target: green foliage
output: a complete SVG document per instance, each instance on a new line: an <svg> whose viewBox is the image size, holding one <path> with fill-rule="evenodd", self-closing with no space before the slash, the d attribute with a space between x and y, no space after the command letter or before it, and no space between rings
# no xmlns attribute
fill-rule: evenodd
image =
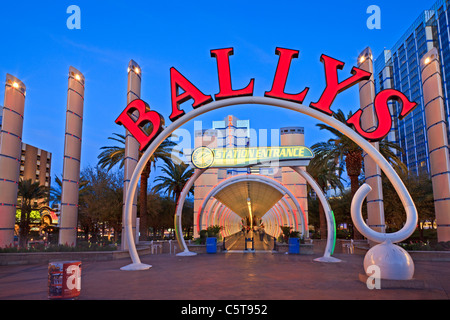
<svg viewBox="0 0 450 320"><path fill-rule="evenodd" d="M153 181L157 183L152 189L153 192L163 192L170 197L172 197L177 201L184 187L194 172L194 170L184 163L176 164L172 162L167 162L162 168L161 166L161 170L166 176L159 176ZM188 192L193 194L193 188Z"/></svg>
<svg viewBox="0 0 450 320"><path fill-rule="evenodd" d="M289 234L289 238L300 238L300 232L298 231L291 231Z"/></svg>
<svg viewBox="0 0 450 320"><path fill-rule="evenodd" d="M425 242L417 241L419 242L403 243L398 244L404 249L408 251L450 251L450 241L444 242L432 243L434 242Z"/></svg>
<svg viewBox="0 0 450 320"><path fill-rule="evenodd" d="M281 228L283 237L283 241L281 242L286 242L287 244L291 231L292 227L284 226L279 227Z"/></svg>
<svg viewBox="0 0 450 320"><path fill-rule="evenodd" d="M208 237L217 237L219 234L220 230L224 229L223 228L223 227L218 225L215 225L208 227L206 231L207 231Z"/></svg>
<svg viewBox="0 0 450 320"><path fill-rule="evenodd" d="M39 182L34 182L30 179L27 180L20 180L18 184L18 191L17 193L20 200L20 215L19 228L20 226L19 235L19 243L20 247L25 248L27 245L28 239L28 235L30 231L31 214L33 210L38 210L37 202L48 198L49 192L48 188L40 185Z"/></svg>

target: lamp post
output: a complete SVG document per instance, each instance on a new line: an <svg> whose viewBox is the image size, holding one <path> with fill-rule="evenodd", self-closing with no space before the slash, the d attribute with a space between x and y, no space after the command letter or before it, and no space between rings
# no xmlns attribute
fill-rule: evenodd
<svg viewBox="0 0 450 320"><path fill-rule="evenodd" d="M22 142L23 120L26 91L26 87L20 80L7 73L6 78L4 100L4 104L2 112L2 129L0 133L0 247L7 247L13 245L18 185L20 173Z"/></svg>
<svg viewBox="0 0 450 320"><path fill-rule="evenodd" d="M433 48L421 58L420 64L422 79L426 125L426 130L428 137L428 146L430 162L430 170L432 182L437 228L438 241L450 241L450 171L449 148L447 133L447 127L444 108L444 99L438 53L437 48Z"/></svg>
<svg viewBox="0 0 450 320"><path fill-rule="evenodd" d="M80 168L81 154L82 129L84 100L85 78L78 70L71 66L69 69L68 81L67 104L66 116L65 139L63 165L63 172L61 202L61 217L59 239L59 244L66 245L75 246L77 237L78 211L79 189Z"/></svg>
<svg viewBox="0 0 450 320"><path fill-rule="evenodd" d="M367 209L368 225L373 229L380 232L385 232L385 223L382 186L381 170L374 160L366 153L364 153L364 160L365 182L372 188L367 197ZM374 111L375 89L373 77L373 56L370 48L366 48L360 55L358 59L358 67L363 70L370 72L372 74L369 80L360 82L359 86L360 108L363 111L361 117L361 125L364 130L369 131L377 127L377 119ZM378 150L380 144L376 142L371 144Z"/></svg>
<svg viewBox="0 0 450 320"><path fill-rule="evenodd" d="M125 215L125 203L131 177L139 160L139 142L132 136L128 130L126 130L124 166L124 184L123 189L124 201L122 221L122 234L125 234L125 226L127 222ZM130 60L127 71L128 71L127 94L127 104L128 104L135 100L140 98L141 86L141 74L142 74L140 66L134 61ZM138 241L136 234L137 201L137 194L135 194L133 200L133 204L131 220L133 232L134 242ZM128 250L128 245L127 238L123 236L122 245L122 250ZM138 116L136 115L137 111L131 115L137 119Z"/></svg>

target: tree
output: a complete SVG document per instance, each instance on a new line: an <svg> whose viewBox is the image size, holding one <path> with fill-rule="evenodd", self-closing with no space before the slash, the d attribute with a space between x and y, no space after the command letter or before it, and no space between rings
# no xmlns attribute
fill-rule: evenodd
<svg viewBox="0 0 450 320"><path fill-rule="evenodd" d="M167 176L160 176L155 179L155 182L159 182L152 188L152 191L157 192L163 191L166 194L174 199L176 204L185 185L188 181L194 172L194 170L184 163L176 164L172 162L168 162L160 169ZM191 189L188 194L193 193L193 189Z"/></svg>
<svg viewBox="0 0 450 320"><path fill-rule="evenodd" d="M335 161L339 167L344 168L350 179L351 195L353 196L359 188L359 179L363 166L363 157L361 148L347 136L332 127L325 124L316 124L322 130L327 130L335 136L326 142L321 142L316 144L311 147L315 154L321 158L325 165L331 161ZM385 140L379 141L379 151L393 166L398 171L406 172L406 167L396 155L396 152L402 152L402 149L396 144ZM351 111L346 118L342 110L339 109L338 112L333 114L336 119L344 123L352 116ZM355 229L354 239L361 239L362 235Z"/></svg>
<svg viewBox="0 0 450 320"><path fill-rule="evenodd" d="M84 231L86 240L91 236L92 243L97 241L101 230L103 235L109 230L114 229L114 239L117 240L118 236L121 232L122 205L123 189L123 179L120 175L120 172L109 172L96 166L97 167L87 167L82 172L83 181L87 181L85 188L84 200L79 206L79 225Z"/></svg>
<svg viewBox="0 0 450 320"><path fill-rule="evenodd" d="M180 160L172 153L175 142L171 141L170 137L163 141L153 154L147 163L141 175L140 181L139 202L140 230L141 236L144 241L148 234L147 207L148 179L151 172L151 167L155 168L157 160L162 160L166 163L172 162L172 158L178 161ZM113 133L113 137L108 137L108 139L118 142L119 146L106 146L99 148L103 151L99 154L98 159L99 159L98 164L102 169L106 168L107 172L117 165L121 168L123 168L125 160L125 135L121 134ZM142 153L138 155L141 157Z"/></svg>
<svg viewBox="0 0 450 320"><path fill-rule="evenodd" d="M55 178L56 186L57 187L53 186L50 188L49 198L49 202L53 205L52 206L57 203L61 204L62 188L62 182L61 178L55 175ZM78 183L79 187L79 198L78 203L83 202L83 198L86 192L86 187L87 183L88 183L83 176L84 175L80 175L80 178Z"/></svg>
<svg viewBox="0 0 450 320"><path fill-rule="evenodd" d="M423 229L420 222L428 221L432 222L435 218L434 199L433 195L432 182L428 174L424 173L417 175L413 174L406 175L404 174L400 175L405 185L413 200L417 210L419 218L419 222L418 226L420 239L423 240ZM399 230L404 224L406 220L406 213L397 193L387 178L383 174L383 185L385 208L385 213L386 225L393 231Z"/></svg>
<svg viewBox="0 0 450 320"><path fill-rule="evenodd" d="M328 189L338 189L342 192L344 190L344 186L342 182L341 174L342 168L338 167L334 160L328 159L328 161L324 161L321 157L326 155L320 154L313 158L310 162L307 168L307 170L310 174L316 181L320 187L324 194L325 194ZM318 209L319 207L319 213L320 233L321 239L327 239L327 224L324 209L322 205L319 200Z"/></svg>
<svg viewBox="0 0 450 320"><path fill-rule="evenodd" d="M34 209L38 209L39 205L36 201L48 198L48 188L40 185L38 181L33 183L31 179L27 180L20 180L18 184L18 196L20 200L20 206L21 210L19 228L20 228L19 235L19 247L26 248L28 241L28 236L30 229L30 214Z"/></svg>

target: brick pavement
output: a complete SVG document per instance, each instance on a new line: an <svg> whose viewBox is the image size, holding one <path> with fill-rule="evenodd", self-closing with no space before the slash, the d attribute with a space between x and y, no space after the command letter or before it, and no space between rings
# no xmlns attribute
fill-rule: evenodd
<svg viewBox="0 0 450 320"><path fill-rule="evenodd" d="M129 258L103 262L82 262L81 293L77 300L254 300L390 300L407 300L442 299L448 300L450 296L450 262L437 262L419 261L415 263L415 279L424 281L425 287L421 289L383 289L383 281L380 290L369 290L366 285L357 278L362 271L363 255L335 254L335 257L342 259L342 263L320 263L312 260L320 255L291 255L275 253L256 253L234 253L202 254L192 257L181 257L169 254L147 255L141 257L142 262L153 265L151 269L143 271L121 271L120 268L132 262ZM47 300L47 264L17 266L0 266L0 300Z"/></svg>

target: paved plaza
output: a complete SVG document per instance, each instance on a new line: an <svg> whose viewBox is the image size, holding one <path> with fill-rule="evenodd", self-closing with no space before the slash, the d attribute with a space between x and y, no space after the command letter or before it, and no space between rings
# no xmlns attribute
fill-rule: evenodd
<svg viewBox="0 0 450 320"><path fill-rule="evenodd" d="M423 281L424 285L421 289L401 288L384 288L381 280L381 289L368 289L365 283L359 280L358 275L363 272L363 255L355 254L334 254L343 261L339 263L324 263L312 261L321 254L307 255L294 255L257 251L253 253L243 253L235 252L211 254L201 254L191 257L181 257L171 254L144 255L141 262L152 265L151 269L143 271L121 271L120 268L131 263L131 259L123 259L101 262L82 262L81 293L77 300L262 300L420 300L433 299L448 300L450 296L450 262L415 261L415 280ZM47 300L47 264L34 265L0 266L0 300Z"/></svg>

